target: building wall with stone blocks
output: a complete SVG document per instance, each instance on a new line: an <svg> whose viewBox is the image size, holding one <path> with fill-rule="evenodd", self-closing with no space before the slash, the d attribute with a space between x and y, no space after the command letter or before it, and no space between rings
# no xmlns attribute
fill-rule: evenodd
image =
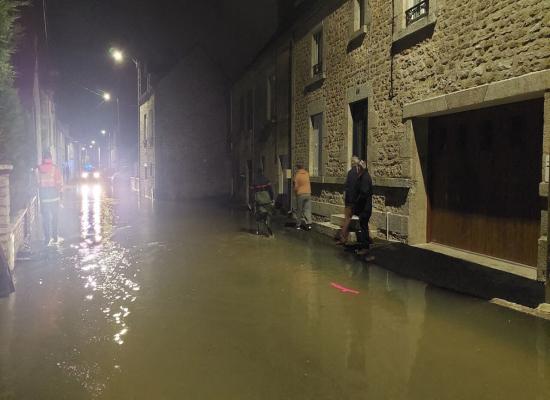
<svg viewBox="0 0 550 400"><path fill-rule="evenodd" d="M197 46L166 76L154 86L155 104L154 120L155 164L155 196L168 200L193 199L226 196L230 193L230 160L228 146L228 95L229 84L223 72L204 50Z"/></svg>
<svg viewBox="0 0 550 400"><path fill-rule="evenodd" d="M289 41L282 38L266 48L254 63L232 87L231 96L232 123L230 136L232 152L233 174L233 197L239 202L248 202L248 189L257 170L261 168L272 184L275 196L280 201L282 206L288 208L290 199L290 180L287 176L287 170L290 169L289 149L290 143L290 54Z"/></svg>
<svg viewBox="0 0 550 400"><path fill-rule="evenodd" d="M351 121L349 103L368 98L368 166L375 183L373 223L381 236L386 234L386 228L394 227L389 234L392 239L408 241L413 221L409 217L417 212L413 198L419 192L416 154L417 144L414 136L413 121L404 118L403 106L414 102L550 69L548 39L550 32L550 3L537 0L506 0L495 2L476 0L430 0L429 13L407 27L405 21L406 0L396 0L394 10L391 2L384 0L365 1L365 26L355 30L353 1L335 1L329 12L312 14L295 29L294 76L295 121L293 143L293 159L310 163L311 114L323 111L324 118L323 159L322 176L314 180L316 200L328 203L341 203L340 185L349 165ZM321 27L324 35L323 70L320 79L312 78L312 54L313 34Z"/></svg>

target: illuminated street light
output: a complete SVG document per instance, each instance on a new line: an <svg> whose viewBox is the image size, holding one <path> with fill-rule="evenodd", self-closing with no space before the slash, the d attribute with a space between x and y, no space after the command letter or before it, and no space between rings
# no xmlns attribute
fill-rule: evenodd
<svg viewBox="0 0 550 400"><path fill-rule="evenodd" d="M107 131L106 133L106 130L102 129L104 130L101 130L101 134L104 135L106 135Z"/></svg>
<svg viewBox="0 0 550 400"><path fill-rule="evenodd" d="M81 148L82 151L86 151L86 148L84 147Z"/></svg>
<svg viewBox="0 0 550 400"><path fill-rule="evenodd" d="M112 48L110 49L110 53L112 57L115 61L117 63L122 63L124 60L124 54L120 49Z"/></svg>
<svg viewBox="0 0 550 400"><path fill-rule="evenodd" d="M91 142L92 145L95 145L96 143L95 139L94 141L93 139Z"/></svg>
<svg viewBox="0 0 550 400"><path fill-rule="evenodd" d="M107 102L109 102L111 100L111 96L110 93L106 92L104 92L103 95L103 99Z"/></svg>

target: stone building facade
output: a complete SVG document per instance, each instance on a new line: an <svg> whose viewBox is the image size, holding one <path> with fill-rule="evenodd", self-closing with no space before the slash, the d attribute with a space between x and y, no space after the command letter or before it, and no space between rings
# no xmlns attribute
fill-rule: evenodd
<svg viewBox="0 0 550 400"><path fill-rule="evenodd" d="M230 191L230 166L227 141L228 123L228 82L221 69L201 47L195 47L188 55L165 76L152 86L149 85L140 102L140 164L139 168L140 194L145 196L168 200L194 199L227 196Z"/></svg>
<svg viewBox="0 0 550 400"><path fill-rule="evenodd" d="M232 169L233 173L232 192L234 200L241 203L248 203L249 189L257 170L261 169L272 184L278 205L286 209L290 207L291 186L290 143L291 122L290 117L290 70L291 52L289 36L281 36L271 42L265 47L245 73L232 87L231 96L231 111L230 144L232 155Z"/></svg>
<svg viewBox="0 0 550 400"><path fill-rule="evenodd" d="M142 99L140 107L140 131L139 162L140 184L140 194L148 198L152 198L155 185L155 170L156 166L155 159L155 132L156 128L155 121L155 96L153 92L148 90Z"/></svg>
<svg viewBox="0 0 550 400"><path fill-rule="evenodd" d="M291 145L292 163L304 162L312 174L314 210L318 224L330 225L331 214L343 212L342 186L351 156L357 153L366 159L375 185L372 233L379 237L419 245L431 243L519 263L532 269L529 275L544 281L546 274L546 244L549 137L550 50L548 45L550 4L536 0L504 0L499 2L444 0L336 0L307 2L308 11L302 8L283 34L290 35L292 44ZM513 254L497 242L518 244Z"/></svg>

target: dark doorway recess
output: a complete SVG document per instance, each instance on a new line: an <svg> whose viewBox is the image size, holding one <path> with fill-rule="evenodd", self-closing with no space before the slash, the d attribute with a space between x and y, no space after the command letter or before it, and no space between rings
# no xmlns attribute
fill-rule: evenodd
<svg viewBox="0 0 550 400"><path fill-rule="evenodd" d="M542 171L543 100L539 99L438 117L430 119L429 142L429 202L428 237L430 241L535 267L537 262L537 250L540 226L541 203L538 192Z"/></svg>
<svg viewBox="0 0 550 400"><path fill-rule="evenodd" d="M368 120L368 100L363 100L350 105L353 123L353 142L352 153L361 159L366 161L367 151Z"/></svg>

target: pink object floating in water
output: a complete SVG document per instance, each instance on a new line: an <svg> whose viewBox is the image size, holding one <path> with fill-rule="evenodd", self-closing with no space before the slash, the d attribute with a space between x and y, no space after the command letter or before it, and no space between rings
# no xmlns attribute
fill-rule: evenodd
<svg viewBox="0 0 550 400"><path fill-rule="evenodd" d="M361 292L348 288L344 287L336 283L332 282L331 281L331 286L339 290L343 293L349 293L357 295Z"/></svg>

